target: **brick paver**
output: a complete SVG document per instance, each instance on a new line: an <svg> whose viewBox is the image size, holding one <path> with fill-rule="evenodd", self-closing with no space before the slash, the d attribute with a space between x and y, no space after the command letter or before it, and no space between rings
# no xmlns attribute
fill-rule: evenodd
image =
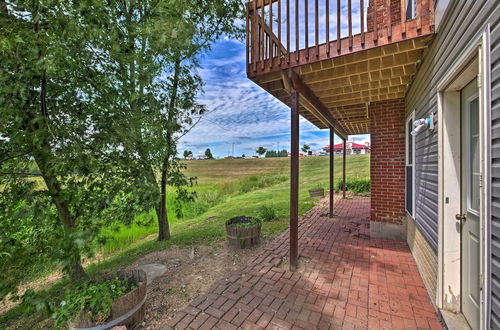
<svg viewBox="0 0 500 330"><path fill-rule="evenodd" d="M442 329L441 325L428 295L406 242L369 238L370 198L357 197L346 200L335 198L335 219L329 219L326 210L326 198L299 220L299 270L291 273L287 267L289 231L283 232L245 267L214 284L206 295L197 298L184 310L168 321L168 326L179 329L234 329L238 328L253 329Z"/></svg>

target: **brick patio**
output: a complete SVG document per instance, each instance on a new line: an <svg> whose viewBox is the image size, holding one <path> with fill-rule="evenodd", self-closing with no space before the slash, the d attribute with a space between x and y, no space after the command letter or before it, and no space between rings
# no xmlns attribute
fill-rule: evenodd
<svg viewBox="0 0 500 330"><path fill-rule="evenodd" d="M369 238L370 198L357 197L353 199L336 199L335 204L336 217L332 220L327 217L326 198L299 220L299 270L294 273L288 271L287 261L288 249L288 230L278 237L244 268L228 277L215 283L206 295L201 296L192 301L189 306L168 321L168 325L180 329L207 329L211 328L230 329L242 328L257 329L443 329L428 295L406 242Z"/></svg>

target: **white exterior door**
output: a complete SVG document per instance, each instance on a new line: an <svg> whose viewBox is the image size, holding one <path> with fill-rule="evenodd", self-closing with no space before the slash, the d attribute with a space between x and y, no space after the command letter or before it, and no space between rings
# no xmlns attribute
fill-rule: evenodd
<svg viewBox="0 0 500 330"><path fill-rule="evenodd" d="M462 213L456 217L461 218L461 237L462 245L461 249L462 269L461 283L462 289L462 312L472 329L479 329L480 325L480 210L480 182L481 178L480 165L480 127L479 122L480 116L477 80L476 78L461 90L462 154L461 170L462 174Z"/></svg>

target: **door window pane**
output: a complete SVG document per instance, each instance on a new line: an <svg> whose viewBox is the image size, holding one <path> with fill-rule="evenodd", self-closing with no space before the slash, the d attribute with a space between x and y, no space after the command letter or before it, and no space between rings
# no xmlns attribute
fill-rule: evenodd
<svg viewBox="0 0 500 330"><path fill-rule="evenodd" d="M412 122L411 120L407 122L407 148L406 146L407 152L407 165L411 165L413 160L413 135L411 134L412 128Z"/></svg>
<svg viewBox="0 0 500 330"><path fill-rule="evenodd" d="M406 168L406 200L405 207L406 205L406 210L409 214L413 216L413 166L411 165L407 165Z"/></svg>
<svg viewBox="0 0 500 330"><path fill-rule="evenodd" d="M477 98L469 102L469 140L469 166L470 170L469 185L469 208L476 211L479 211L480 205L480 177L479 132L479 102Z"/></svg>
<svg viewBox="0 0 500 330"><path fill-rule="evenodd" d="M413 126L413 122L414 116L411 116L409 120L406 123L406 169L405 174L406 178L406 199L405 204L406 210L412 217L414 214L413 209L414 193L413 170L413 161L414 137L411 133Z"/></svg>

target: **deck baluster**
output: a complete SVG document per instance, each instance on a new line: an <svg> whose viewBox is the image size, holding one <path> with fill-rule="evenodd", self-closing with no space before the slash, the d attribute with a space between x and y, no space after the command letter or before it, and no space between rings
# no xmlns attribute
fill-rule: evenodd
<svg viewBox="0 0 500 330"><path fill-rule="evenodd" d="M350 50L352 49L353 45L352 26L352 7L351 0L348 0L348 24L349 42L349 46Z"/></svg>
<svg viewBox="0 0 500 330"><path fill-rule="evenodd" d="M315 41L316 57L319 57L319 19L318 21L319 13L319 0L315 0Z"/></svg>
<svg viewBox="0 0 500 330"><path fill-rule="evenodd" d="M265 46L266 42L265 42L264 19L265 15L264 10L264 0L262 0L261 5L261 16L259 20L261 23L261 36L262 48L261 69L264 70L265 66Z"/></svg>
<svg viewBox="0 0 500 330"><path fill-rule="evenodd" d="M278 0L278 6L277 4L278 10L278 41L279 45L277 45L278 64L280 67L281 65L281 47L282 43L281 34L281 0Z"/></svg>
<svg viewBox="0 0 500 330"><path fill-rule="evenodd" d="M361 36L361 46L364 46L365 42L365 34L364 9L364 0L360 0L360 26L361 32L360 30Z"/></svg>
<svg viewBox="0 0 500 330"><path fill-rule="evenodd" d="M274 50L272 37L273 33L273 19L272 21L273 16L272 12L273 2L272 0L269 0L269 25L270 29L269 44L269 60L270 68L274 67L273 66L273 60Z"/></svg>
<svg viewBox="0 0 500 330"><path fill-rule="evenodd" d="M295 35L296 47L295 51L296 55L296 61L299 62L299 47L300 49L299 40L299 0L296 0L295 3Z"/></svg>
<svg viewBox="0 0 500 330"><path fill-rule="evenodd" d="M256 1L253 1L252 22L252 37L251 44L253 49L252 50L252 55L253 69L255 73L257 70L257 63L260 56L260 45L259 40L260 32L259 30L257 12Z"/></svg>
<svg viewBox="0 0 500 330"><path fill-rule="evenodd" d="M375 2L374 8L372 10L373 20L373 39L375 43L377 42L378 38L378 16L377 11L378 13L377 7Z"/></svg>
<svg viewBox="0 0 500 330"><path fill-rule="evenodd" d="M329 16L330 12L330 6L329 4L330 0L326 0L325 7L326 7L325 12L326 10L326 53L329 58L330 52L330 20Z"/></svg>
<svg viewBox="0 0 500 330"><path fill-rule="evenodd" d="M337 0L337 41L337 50L339 54L341 50L341 1L339 0Z"/></svg>
<svg viewBox="0 0 500 330"><path fill-rule="evenodd" d="M286 15L287 33L287 62L289 65L290 61L290 0L287 0L286 9L287 13Z"/></svg>
<svg viewBox="0 0 500 330"><path fill-rule="evenodd" d="M304 0L305 2L305 42L306 56L306 60L309 60L309 41L308 20L308 0Z"/></svg>

